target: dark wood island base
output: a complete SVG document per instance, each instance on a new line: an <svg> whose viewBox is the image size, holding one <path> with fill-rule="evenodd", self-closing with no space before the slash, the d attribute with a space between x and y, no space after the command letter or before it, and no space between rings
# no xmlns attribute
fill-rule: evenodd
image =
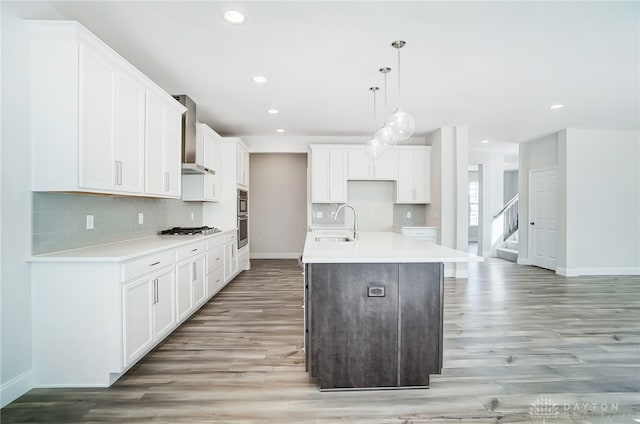
<svg viewBox="0 0 640 424"><path fill-rule="evenodd" d="M430 262L426 263L306 263L305 268L305 348L306 367L310 377L319 379L321 390L424 388L429 386L429 375L441 373L442 365L443 318L443 263Z"/></svg>

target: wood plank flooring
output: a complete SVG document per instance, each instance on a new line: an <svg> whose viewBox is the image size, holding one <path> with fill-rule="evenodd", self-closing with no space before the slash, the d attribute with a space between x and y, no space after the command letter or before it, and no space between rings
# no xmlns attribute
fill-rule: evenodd
<svg viewBox="0 0 640 424"><path fill-rule="evenodd" d="M490 258L485 264L470 265L470 279L445 280L444 374L432 377L430 390L416 390L321 393L305 372L301 348L303 320L301 271L295 260L252 260L252 269L242 274L109 389L34 389L0 411L1 423L89 422L232 423L371 423L397 424L470 423L543 423L586 423L632 423L640 421L640 277L596 277L566 278L541 269Z"/></svg>

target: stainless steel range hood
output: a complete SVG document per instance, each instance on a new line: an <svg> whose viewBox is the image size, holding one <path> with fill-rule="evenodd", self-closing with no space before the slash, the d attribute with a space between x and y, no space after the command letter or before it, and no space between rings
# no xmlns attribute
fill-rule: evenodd
<svg viewBox="0 0 640 424"><path fill-rule="evenodd" d="M173 97L186 107L187 111L183 114L182 121L182 174L210 174L215 175L215 170L205 167L202 163L198 163L198 159L196 153L197 148L196 129L195 125L196 121L196 104L191 98L186 95L174 95Z"/></svg>

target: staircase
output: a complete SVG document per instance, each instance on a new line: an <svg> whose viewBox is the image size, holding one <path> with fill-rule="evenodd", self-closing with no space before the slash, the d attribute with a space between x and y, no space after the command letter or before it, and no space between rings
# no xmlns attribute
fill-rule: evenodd
<svg viewBox="0 0 640 424"><path fill-rule="evenodd" d="M513 262L517 262L518 254L518 232L516 231L505 241L504 241L502 246L496 249L497 257Z"/></svg>
<svg viewBox="0 0 640 424"><path fill-rule="evenodd" d="M503 227L502 238L503 242L501 246L496 249L497 257L513 262L517 262L518 254L518 236L519 214L518 210L519 204L519 194L516 194L513 198L508 201L499 213L494 216L494 220L503 220Z"/></svg>

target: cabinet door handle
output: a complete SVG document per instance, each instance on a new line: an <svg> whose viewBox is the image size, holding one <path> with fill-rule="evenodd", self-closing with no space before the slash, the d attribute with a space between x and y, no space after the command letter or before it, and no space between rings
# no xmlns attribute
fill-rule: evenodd
<svg viewBox="0 0 640 424"><path fill-rule="evenodd" d="M114 160L114 171L115 181L115 185L119 185L119 167L118 162L120 161Z"/></svg>
<svg viewBox="0 0 640 424"><path fill-rule="evenodd" d="M118 185L122 185L122 161L117 161L118 165L118 174L117 172L118 180Z"/></svg>
<svg viewBox="0 0 640 424"><path fill-rule="evenodd" d="M413 192L413 200L416 200L416 190L414 187Z"/></svg>
<svg viewBox="0 0 640 424"><path fill-rule="evenodd" d="M195 248L191 250L191 252L195 252L198 251L198 248Z"/></svg>
<svg viewBox="0 0 640 424"><path fill-rule="evenodd" d="M153 282L153 292L154 290L153 297L153 304L157 304L159 299L158 290L158 279L154 279Z"/></svg>
<svg viewBox="0 0 640 424"><path fill-rule="evenodd" d="M161 261L159 261L149 264L149 266L155 266L161 263L159 262Z"/></svg>
<svg viewBox="0 0 640 424"><path fill-rule="evenodd" d="M197 280L197 266L196 262L194 262L192 263L193 269L193 279L194 281Z"/></svg>
<svg viewBox="0 0 640 424"><path fill-rule="evenodd" d="M165 177L165 191L169 191L170 189L170 174L167 172L166 171L164 175Z"/></svg>

